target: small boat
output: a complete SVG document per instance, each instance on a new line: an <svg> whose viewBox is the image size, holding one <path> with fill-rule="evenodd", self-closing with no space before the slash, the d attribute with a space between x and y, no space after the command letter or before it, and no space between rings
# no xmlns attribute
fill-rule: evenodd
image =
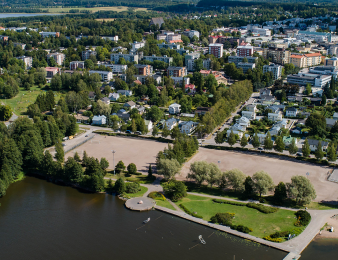
<svg viewBox="0 0 338 260"><path fill-rule="evenodd" d="M143 221L144 224L148 223L150 220L150 218L148 218L148 219Z"/></svg>
<svg viewBox="0 0 338 260"><path fill-rule="evenodd" d="M202 244L206 244L206 243L202 237L202 235L199 235L198 239L199 237L199 239Z"/></svg>

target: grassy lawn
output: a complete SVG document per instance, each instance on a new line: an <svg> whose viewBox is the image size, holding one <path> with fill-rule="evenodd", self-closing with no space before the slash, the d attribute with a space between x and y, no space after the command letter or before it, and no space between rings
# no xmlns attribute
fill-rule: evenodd
<svg viewBox="0 0 338 260"><path fill-rule="evenodd" d="M80 7L70 7L64 8L60 7L50 8L42 8L42 10L48 10L49 13L67 13L71 10L78 9L79 11L83 11L84 10L92 12L105 11L114 11L118 12L127 11L129 7L125 6L114 6L112 7L94 7L90 8ZM136 11L148 11L148 9L146 8L132 8Z"/></svg>
<svg viewBox="0 0 338 260"><path fill-rule="evenodd" d="M19 116L24 114L26 112L27 108L30 104L34 103L38 95L47 92L44 90L42 90L36 86L34 86L28 91L21 88L19 94L11 99L2 99L1 101L6 104L11 106L11 109L12 107L14 113ZM59 93L54 92L56 96L55 97L55 102L57 103L60 98L61 94Z"/></svg>
<svg viewBox="0 0 338 260"><path fill-rule="evenodd" d="M176 210L167 200L163 201L164 200L156 200L156 203L158 206L165 207L172 210Z"/></svg>
<svg viewBox="0 0 338 260"><path fill-rule="evenodd" d="M334 205L326 204L318 202L311 202L311 203L307 205L308 209L319 210L324 210L337 209L338 207L338 205Z"/></svg>
<svg viewBox="0 0 338 260"><path fill-rule="evenodd" d="M298 227L294 226L295 216L293 211L279 209L277 212L270 214L265 214L258 211L258 210L246 207L226 204L221 204L215 203L209 198L197 196L188 195L187 197L176 203L178 205L182 203L185 206L190 210L197 213L199 215L203 216L203 219L209 221L211 217L218 213L235 213L235 216L233 220L233 224L238 225L240 224L248 227L253 229L253 232L250 232L251 235L261 238L276 232L277 231L285 231L294 229L298 229Z"/></svg>
<svg viewBox="0 0 338 260"><path fill-rule="evenodd" d="M140 191L136 193L131 193L133 194L129 193L125 193L130 197L139 197L144 196L142 195L148 191L148 188L141 186L141 190Z"/></svg>
<svg viewBox="0 0 338 260"><path fill-rule="evenodd" d="M107 177L108 177L112 179L117 179L120 177L124 177L125 179L125 181L132 182L137 182L141 184L149 184L153 183L156 178L154 175L151 179L148 179L147 175L130 175L132 176L125 175L123 174L122 176L119 174L114 175L113 172L113 170L106 170L109 172L104 176Z"/></svg>

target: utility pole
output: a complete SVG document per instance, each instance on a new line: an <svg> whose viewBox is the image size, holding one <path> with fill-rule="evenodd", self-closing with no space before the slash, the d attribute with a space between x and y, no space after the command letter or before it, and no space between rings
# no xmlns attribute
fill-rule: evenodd
<svg viewBox="0 0 338 260"><path fill-rule="evenodd" d="M114 176L115 174L115 163L114 156L116 152L115 150L112 150L113 156L113 160L114 172Z"/></svg>

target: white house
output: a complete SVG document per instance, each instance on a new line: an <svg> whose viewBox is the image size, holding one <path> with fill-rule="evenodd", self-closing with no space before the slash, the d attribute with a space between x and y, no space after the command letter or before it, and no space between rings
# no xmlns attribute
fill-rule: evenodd
<svg viewBox="0 0 338 260"><path fill-rule="evenodd" d="M291 108L286 109L286 116L289 117L296 117L298 112L297 108L293 107L289 107Z"/></svg>
<svg viewBox="0 0 338 260"><path fill-rule="evenodd" d="M310 139L308 139L309 146L311 151L313 152L317 150L319 142L318 140ZM328 146L328 142L322 141L321 142L322 150L325 151L326 151Z"/></svg>
<svg viewBox="0 0 338 260"><path fill-rule="evenodd" d="M283 118L281 113L268 113L268 119L272 121L281 121Z"/></svg>
<svg viewBox="0 0 338 260"><path fill-rule="evenodd" d="M255 104L251 104L251 105L246 106L246 109L251 112L256 112L257 110L257 106Z"/></svg>
<svg viewBox="0 0 338 260"><path fill-rule="evenodd" d="M235 135L238 135L240 139L241 138L242 138L244 133L242 131L232 130L227 130L227 137L229 137L232 131Z"/></svg>
<svg viewBox="0 0 338 260"><path fill-rule="evenodd" d="M132 91L130 90L118 90L117 93L121 95L130 96L132 96Z"/></svg>
<svg viewBox="0 0 338 260"><path fill-rule="evenodd" d="M169 106L169 113L172 114L176 114L180 113L180 109L181 105L176 103L172 104Z"/></svg>
<svg viewBox="0 0 338 260"><path fill-rule="evenodd" d="M242 117L236 120L236 123L242 126L247 127L250 125L250 120L247 118L243 116Z"/></svg>
<svg viewBox="0 0 338 260"><path fill-rule="evenodd" d="M257 134L258 138L259 138L259 142L262 144L264 144L265 139L267 135L268 134Z"/></svg>
<svg viewBox="0 0 338 260"><path fill-rule="evenodd" d="M153 129L153 124L151 120L144 120L145 124L145 126L146 126L148 131L152 131L150 130Z"/></svg>
<svg viewBox="0 0 338 260"><path fill-rule="evenodd" d="M108 98L112 101L117 101L119 99L120 95L117 93L109 93L109 94Z"/></svg>
<svg viewBox="0 0 338 260"><path fill-rule="evenodd" d="M271 136L276 136L278 135L280 130L281 130L281 127L279 125L275 125L270 129L267 131L269 132Z"/></svg>
<svg viewBox="0 0 338 260"><path fill-rule="evenodd" d="M180 127L181 133L190 134L195 128L197 124L197 123L192 121L188 121L186 122L182 122L180 125Z"/></svg>
<svg viewBox="0 0 338 260"><path fill-rule="evenodd" d="M167 129L172 130L177 124L177 120L175 118L172 118L168 119L165 123L165 124L167 128Z"/></svg>
<svg viewBox="0 0 338 260"><path fill-rule="evenodd" d="M92 125L102 125L106 124L106 116L102 115L98 115L100 116L94 116L92 120Z"/></svg>
<svg viewBox="0 0 338 260"><path fill-rule="evenodd" d="M256 113L251 111L242 111L242 117L244 117L250 120L252 120L256 119Z"/></svg>

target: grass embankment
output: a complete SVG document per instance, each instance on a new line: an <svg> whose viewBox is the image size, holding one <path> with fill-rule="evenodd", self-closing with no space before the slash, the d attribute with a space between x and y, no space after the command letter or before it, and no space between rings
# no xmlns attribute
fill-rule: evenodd
<svg viewBox="0 0 338 260"><path fill-rule="evenodd" d="M60 7L44 8L40 9L43 10L48 10L49 13L69 13L70 10L79 10L79 12L82 11L89 11L93 13L95 12L102 11L114 11L118 12L129 11L127 10L131 7L123 6L114 6L112 7L93 7L89 8L83 7L68 7L64 8ZM133 8L134 11L148 11L148 9L146 8Z"/></svg>
<svg viewBox="0 0 338 260"><path fill-rule="evenodd" d="M165 201L159 200L155 200L157 205L163 207L173 210L177 210L166 200Z"/></svg>
<svg viewBox="0 0 338 260"><path fill-rule="evenodd" d="M27 107L35 102L38 95L42 94L47 92L45 90L41 90L38 86L34 86L29 90L25 90L22 88L20 88L20 91L17 96L14 97L10 99L2 99L1 101L11 107L13 111L17 116L24 115L27 110ZM55 103L57 103L60 98L61 94L59 93L54 92L55 98Z"/></svg>
<svg viewBox="0 0 338 260"><path fill-rule="evenodd" d="M276 232L277 231L284 231L296 229L302 229L294 225L296 219L293 211L279 209L277 212L269 214L262 213L255 209L242 206L238 206L227 204L214 203L211 198L192 195L188 195L187 197L176 203L176 205L182 204L190 210L202 216L204 220L209 221L211 217L218 213L235 213L235 216L232 222L235 225L242 225L253 229L253 232L250 232L251 235L261 238Z"/></svg>

